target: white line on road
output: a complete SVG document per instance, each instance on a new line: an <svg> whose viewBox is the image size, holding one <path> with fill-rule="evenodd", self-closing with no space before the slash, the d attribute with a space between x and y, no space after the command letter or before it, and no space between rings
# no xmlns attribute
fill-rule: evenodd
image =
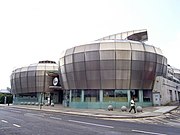
<svg viewBox="0 0 180 135"><path fill-rule="evenodd" d="M166 134L159 133L151 132L143 131L139 130L132 130L132 132L142 133L146 134L159 135L168 135Z"/></svg>
<svg viewBox="0 0 180 135"><path fill-rule="evenodd" d="M58 120L62 120L62 118L54 117L49 117L52 119Z"/></svg>
<svg viewBox="0 0 180 135"><path fill-rule="evenodd" d="M14 126L19 128L20 127L22 126L15 124L13 124Z"/></svg>
<svg viewBox="0 0 180 135"><path fill-rule="evenodd" d="M72 120L68 120L68 121L76 123L80 123L83 124L96 126L109 128L113 128L115 127L104 125L98 124L85 122L81 121Z"/></svg>
<svg viewBox="0 0 180 135"><path fill-rule="evenodd" d="M4 120L0 120L3 121L1 122L8 123L8 122Z"/></svg>
<svg viewBox="0 0 180 135"><path fill-rule="evenodd" d="M21 113L21 111L11 110L11 112L17 113Z"/></svg>
<svg viewBox="0 0 180 135"><path fill-rule="evenodd" d="M32 116L44 117L44 115L35 114L31 113L26 113L23 115Z"/></svg>

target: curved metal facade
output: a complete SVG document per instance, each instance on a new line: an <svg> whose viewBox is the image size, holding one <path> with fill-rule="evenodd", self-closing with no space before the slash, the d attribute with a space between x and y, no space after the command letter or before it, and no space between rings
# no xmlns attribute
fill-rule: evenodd
<svg viewBox="0 0 180 135"><path fill-rule="evenodd" d="M53 77L48 75L49 72L52 71L58 71L58 66L55 62L49 61L42 61L37 64L33 64L29 66L25 67L23 67L15 69L11 75L11 86L13 94L29 93L42 92L47 92L51 91L49 88L50 85L52 85L52 81Z"/></svg>
<svg viewBox="0 0 180 135"><path fill-rule="evenodd" d="M61 76L64 89L125 89L149 89L149 90L153 88L153 83L156 76L165 76L167 68L167 59L163 55L160 49L153 46L147 45L143 43L134 41L126 40L99 40L95 42L90 44L77 46L66 50L59 60L61 73Z"/></svg>

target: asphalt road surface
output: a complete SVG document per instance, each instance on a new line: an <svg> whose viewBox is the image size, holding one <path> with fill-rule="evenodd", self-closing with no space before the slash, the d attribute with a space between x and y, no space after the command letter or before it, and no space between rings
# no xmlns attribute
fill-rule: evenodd
<svg viewBox="0 0 180 135"><path fill-rule="evenodd" d="M20 109L8 107L0 107L0 135L145 135L180 135L180 127L176 126L157 124L142 123L127 121L107 120L90 117L85 117L74 115L70 115L58 113L51 112L37 111L32 110Z"/></svg>

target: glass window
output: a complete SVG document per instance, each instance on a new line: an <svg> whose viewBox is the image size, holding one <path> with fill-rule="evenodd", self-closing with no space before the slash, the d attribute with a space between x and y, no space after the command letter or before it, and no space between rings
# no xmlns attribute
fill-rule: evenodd
<svg viewBox="0 0 180 135"><path fill-rule="evenodd" d="M98 60L100 59L100 56L99 51L93 51L91 52L86 52L85 55L85 61L89 61Z"/></svg>
<svg viewBox="0 0 180 135"><path fill-rule="evenodd" d="M86 44L85 51L98 51L100 48L100 44L99 43L96 43L87 45Z"/></svg>
<svg viewBox="0 0 180 135"><path fill-rule="evenodd" d="M127 102L128 101L128 97L127 90L115 90L115 101L118 102Z"/></svg>
<svg viewBox="0 0 180 135"><path fill-rule="evenodd" d="M103 102L109 102L113 101L118 102L127 102L128 101L128 97L127 90L104 90L103 93Z"/></svg>
<svg viewBox="0 0 180 135"><path fill-rule="evenodd" d="M100 51L100 59L102 60L115 59L115 51Z"/></svg>
<svg viewBox="0 0 180 135"><path fill-rule="evenodd" d="M103 90L103 102L108 102L115 101L115 95L114 90Z"/></svg>
<svg viewBox="0 0 180 135"><path fill-rule="evenodd" d="M99 102L99 90L95 90L89 89L91 90L84 90L84 98L85 102Z"/></svg>
<svg viewBox="0 0 180 135"><path fill-rule="evenodd" d="M100 50L115 50L115 42L111 42L105 43L107 42L103 43L100 43Z"/></svg>
<svg viewBox="0 0 180 135"><path fill-rule="evenodd" d="M131 50L131 48L130 43L126 42L116 42L116 50Z"/></svg>
<svg viewBox="0 0 180 135"><path fill-rule="evenodd" d="M74 54L74 62L77 62L84 61L85 55L84 57L84 53L76 53L78 54Z"/></svg>
<svg viewBox="0 0 180 135"><path fill-rule="evenodd" d="M137 102L139 101L139 90L131 90L130 92L131 98L134 98L134 101Z"/></svg>
<svg viewBox="0 0 180 135"><path fill-rule="evenodd" d="M150 90L143 90L143 102L151 102L152 100L152 91Z"/></svg>
<svg viewBox="0 0 180 135"><path fill-rule="evenodd" d="M81 90L72 90L72 95L71 99L72 97L71 101L74 102L81 102Z"/></svg>
<svg viewBox="0 0 180 135"><path fill-rule="evenodd" d="M129 60L131 60L131 51L116 51L116 59Z"/></svg>

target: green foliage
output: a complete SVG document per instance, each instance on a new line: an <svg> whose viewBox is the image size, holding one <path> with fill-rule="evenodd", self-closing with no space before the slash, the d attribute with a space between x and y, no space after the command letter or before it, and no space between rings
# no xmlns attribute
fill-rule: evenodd
<svg viewBox="0 0 180 135"><path fill-rule="evenodd" d="M8 97L6 99L6 103L9 103L7 102L12 103L13 99L13 96L10 94L8 94L0 93L0 104L4 104L5 96Z"/></svg>

